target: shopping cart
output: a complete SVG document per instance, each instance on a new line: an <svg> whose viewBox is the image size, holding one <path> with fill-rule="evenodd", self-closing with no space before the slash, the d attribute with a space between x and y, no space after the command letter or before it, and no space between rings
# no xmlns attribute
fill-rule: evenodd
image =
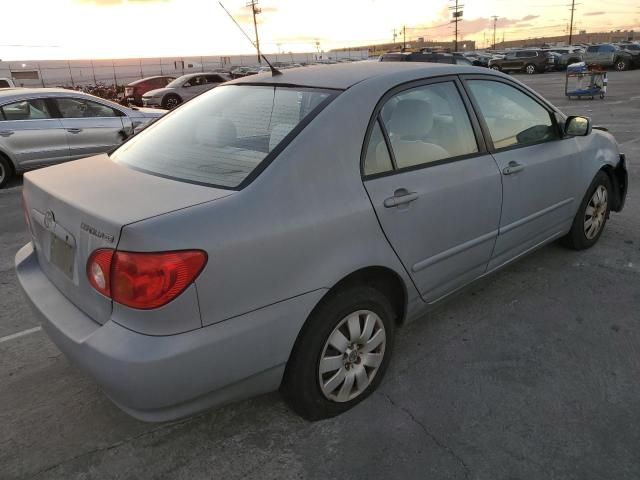
<svg viewBox="0 0 640 480"><path fill-rule="evenodd" d="M572 64L567 67L565 82L565 95L570 99L573 97L580 99L584 97L589 97L593 100L597 95L601 100L605 97L607 89L607 73L600 67L596 65L587 65L583 62Z"/></svg>

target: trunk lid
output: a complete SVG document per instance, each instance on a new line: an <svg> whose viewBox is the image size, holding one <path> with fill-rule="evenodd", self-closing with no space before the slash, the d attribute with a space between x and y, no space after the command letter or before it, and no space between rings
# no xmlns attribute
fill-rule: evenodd
<svg viewBox="0 0 640 480"><path fill-rule="evenodd" d="M201 186L163 178L140 172L113 161L104 154L27 173L24 177L24 196L32 228L32 236L40 266L45 274L68 299L98 323L104 323L109 319L112 308L111 300L95 291L88 282L86 271L86 263L92 252L99 248L117 248L122 227L131 223L198 204L215 200L230 195L234 191Z"/></svg>

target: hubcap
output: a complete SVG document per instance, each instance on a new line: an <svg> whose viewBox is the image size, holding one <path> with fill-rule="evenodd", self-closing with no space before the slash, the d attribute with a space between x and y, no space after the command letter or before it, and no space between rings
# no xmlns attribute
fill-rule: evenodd
<svg viewBox="0 0 640 480"><path fill-rule="evenodd" d="M178 102L176 98L168 98L166 104L167 102L167 107L172 108L173 108L178 105Z"/></svg>
<svg viewBox="0 0 640 480"><path fill-rule="evenodd" d="M531 65L530 64L527 68L527 73L532 74L535 72L535 67Z"/></svg>
<svg viewBox="0 0 640 480"><path fill-rule="evenodd" d="M625 66L624 62L619 62L617 65L618 70L624 70Z"/></svg>
<svg viewBox="0 0 640 480"><path fill-rule="evenodd" d="M608 200L607 190L604 186L600 185L596 190L590 200L585 211L584 226L585 237L590 240L596 237L602 228L606 219Z"/></svg>
<svg viewBox="0 0 640 480"><path fill-rule="evenodd" d="M375 377L384 357L386 341L386 335L383 322L377 314L368 310L359 310L348 315L340 321L331 333L324 346L320 359L318 371L320 387L323 394L327 399L338 402L347 402L357 397L365 391Z"/></svg>

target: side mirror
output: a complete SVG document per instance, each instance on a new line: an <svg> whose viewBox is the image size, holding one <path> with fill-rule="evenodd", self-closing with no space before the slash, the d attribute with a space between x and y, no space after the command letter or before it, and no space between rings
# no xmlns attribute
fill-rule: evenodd
<svg viewBox="0 0 640 480"><path fill-rule="evenodd" d="M590 134L592 130L592 127L590 118L581 116L571 116L566 119L565 125L565 134L568 136L586 136Z"/></svg>

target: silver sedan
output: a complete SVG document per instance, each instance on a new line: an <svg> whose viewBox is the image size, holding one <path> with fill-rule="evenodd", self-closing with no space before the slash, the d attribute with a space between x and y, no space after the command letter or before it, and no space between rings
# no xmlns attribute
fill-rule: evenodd
<svg viewBox="0 0 640 480"><path fill-rule="evenodd" d="M63 89L27 89L17 88L0 90L0 188L5 185L14 174L37 168L109 151L140 130L152 120L161 116L165 112L149 109L128 108L85 93Z"/></svg>
<svg viewBox="0 0 640 480"><path fill-rule="evenodd" d="M231 79L225 74L212 72L210 73L197 73L184 75L172 81L165 87L149 91L142 96L143 106L158 107L166 109L171 109L188 100Z"/></svg>
<svg viewBox="0 0 640 480"><path fill-rule="evenodd" d="M622 210L628 185L625 159L613 137L583 117L565 115L532 90L507 75L476 67L410 62L365 62L286 70L282 75L259 74L212 90L176 109L111 153L25 175L24 206L32 240L16 254L17 275L29 301L50 337L75 363L94 376L110 398L135 417L152 421L171 419L248 396L280 389L294 409L308 419L337 416L374 392L390 362L396 329L421 317L443 298L558 238L571 249L588 249L599 240L611 211Z"/></svg>

